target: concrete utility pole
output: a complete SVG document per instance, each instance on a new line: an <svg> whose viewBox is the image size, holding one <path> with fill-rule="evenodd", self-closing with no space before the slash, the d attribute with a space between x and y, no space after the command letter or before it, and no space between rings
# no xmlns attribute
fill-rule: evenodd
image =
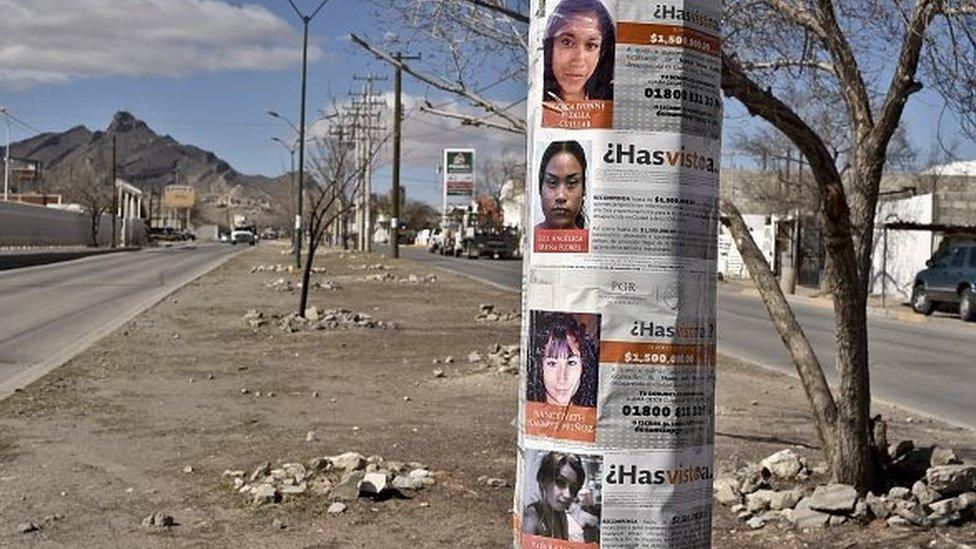
<svg viewBox="0 0 976 549"><path fill-rule="evenodd" d="M10 166L10 142L11 126L9 112L6 107L0 107L0 113L4 116L6 124L6 139L4 165L4 201L8 201L9 188Z"/></svg>
<svg viewBox="0 0 976 549"><path fill-rule="evenodd" d="M373 88L373 82L387 80L373 75L354 76L354 80L364 81L362 90L359 94L349 93L355 97L359 96L358 100L354 99L346 110L347 115L351 115L353 144L356 148L357 168L360 176L357 191L358 196L356 218L358 250L367 252L371 250L372 213L371 208L372 182L372 168L375 152L375 142L376 132L385 130L374 123L380 116L378 109L385 104L377 100Z"/></svg>
<svg viewBox="0 0 976 549"><path fill-rule="evenodd" d="M393 147L393 158L391 199L392 214L390 224L390 258L399 259L400 184L401 137L402 111L402 61L407 60L419 60L421 56L403 56L401 52L397 52L395 58L397 62L395 74L394 138Z"/></svg>
<svg viewBox="0 0 976 549"><path fill-rule="evenodd" d="M300 107L299 140L299 160L298 187L296 195L296 205L295 230L298 234L298 244L294 249L295 268L301 268L301 245L302 225L304 169L304 143L307 75L307 62L308 28L311 21L320 11L329 0L323 0L315 10L309 15L303 14L297 7L292 0L287 0L303 23L303 46L301 92Z"/></svg>
<svg viewBox="0 0 976 549"><path fill-rule="evenodd" d="M116 248L118 243L116 234L117 228L118 202L118 191L116 183L117 173L116 174L117 142L116 135L112 134L111 162L111 190L112 194L111 217L111 229L112 233L111 240L111 247Z"/></svg>

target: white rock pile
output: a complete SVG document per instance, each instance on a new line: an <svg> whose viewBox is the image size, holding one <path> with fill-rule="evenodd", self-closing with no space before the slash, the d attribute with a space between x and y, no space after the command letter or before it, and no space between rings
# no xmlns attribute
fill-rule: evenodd
<svg viewBox="0 0 976 549"><path fill-rule="evenodd" d="M269 321L262 312L255 309L250 309L243 315L242 320L244 322L252 328L259 328L267 325Z"/></svg>
<svg viewBox="0 0 976 549"><path fill-rule="evenodd" d="M264 286L274 291L279 291L290 292L302 289L302 284L300 281L296 282L283 278L279 278L264 285ZM342 288L337 282L327 281L312 281L309 288L314 291L337 291Z"/></svg>
<svg viewBox="0 0 976 549"><path fill-rule="evenodd" d="M374 264L366 264L354 266L350 266L350 270L359 270L374 271L379 270L384 271L388 271L392 269L392 267L388 265L381 263Z"/></svg>
<svg viewBox="0 0 976 549"><path fill-rule="evenodd" d="M327 498L331 503L328 508L328 514L340 514L348 507L342 503L362 498L380 500L400 494L419 491L435 484L435 477L425 464L414 462L402 462L387 460L379 456L366 457L356 452L348 452L338 455L314 458L304 463L292 462L273 467L268 463L261 464L249 474L243 470L228 470L223 473L224 480L232 485L235 490L255 506L270 505L305 497Z"/></svg>
<svg viewBox="0 0 976 549"><path fill-rule="evenodd" d="M300 317L295 313L291 313L277 320L276 325L279 329L288 333L313 330L333 330L347 328L387 329L398 329L397 323L375 320L369 315L341 308L337 309L328 309L320 311L315 307L309 307L305 312L305 317Z"/></svg>
<svg viewBox="0 0 976 549"><path fill-rule="evenodd" d="M266 265L257 265L250 268L249 272L252 273L274 272L276 273L291 272L295 268L289 265L275 264L268 264ZM313 273L320 274L325 273L325 267L312 267L311 272Z"/></svg>
<svg viewBox="0 0 976 549"><path fill-rule="evenodd" d="M491 350L483 354L478 351L473 351L468 355L467 359L469 363L480 364L484 367L494 369L497 373L508 374L518 374L519 370L520 345L504 345L496 344Z"/></svg>
<svg viewBox="0 0 976 549"><path fill-rule="evenodd" d="M506 322L520 320L521 318L521 314L515 311L504 313L496 310L494 304L486 303L479 304L479 311L475 318L480 322Z"/></svg>
<svg viewBox="0 0 976 549"><path fill-rule="evenodd" d="M854 487L844 484L828 484L810 487L803 483L812 476L805 459L788 449L770 455L759 464L748 464L732 473L718 476L713 485L713 497L721 504L731 506L731 511L753 529L759 529L771 522L781 522L800 530L819 529L855 521L862 523L882 520L887 526L923 528L959 524L976 519L976 466L963 464L951 450L940 448L915 449L910 440L889 447L888 476L906 484L895 486L880 495L870 492L860 498Z"/></svg>
<svg viewBox="0 0 976 549"><path fill-rule="evenodd" d="M363 276L361 280L368 281L390 282L402 284L431 284L436 283L437 277L431 274L425 275L419 275L411 274L405 277L398 277L388 272L370 274Z"/></svg>
<svg viewBox="0 0 976 549"><path fill-rule="evenodd" d="M307 331L333 330L351 328L382 329L396 329L400 327L394 322L387 322L373 319L370 315L340 308L321 310L314 306L306 309L304 318L293 312L283 316L278 314L267 315L255 309L248 310L242 318L243 322L252 328L261 328L267 326L273 321L277 328L288 333Z"/></svg>

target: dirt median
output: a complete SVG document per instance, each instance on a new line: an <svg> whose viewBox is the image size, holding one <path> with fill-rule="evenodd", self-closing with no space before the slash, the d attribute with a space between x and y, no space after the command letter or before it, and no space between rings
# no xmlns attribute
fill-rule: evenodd
<svg viewBox="0 0 976 549"><path fill-rule="evenodd" d="M394 264L376 255L327 253L316 264L326 270L313 278L338 283L339 289L313 291L309 302L320 310L344 308L398 328L343 327L285 333L273 321L255 328L242 318L249 309L284 316L295 308L297 293L265 287L288 273L250 272L253 266L288 262L280 246L262 245L237 257L166 299L60 368L0 404L0 546L79 547L508 547L515 464L516 377L466 360L469 352L517 342L518 321L476 321L480 303L493 303L501 312L518 309L518 296L404 260ZM332 498L308 495L277 505L252 506L221 474L230 468L250 471L264 463L300 462L348 451L428 465L436 480L434 486L384 501L354 499L340 516L325 512ZM723 358L719 367L716 450L719 470L792 446L816 464L818 457L801 388L792 378ZM869 542L877 546L905 547L976 538L972 527L943 529L926 533L898 530L870 531L853 527L831 528L828 542L822 533L800 534L774 525L752 533L725 508L715 507L715 547L850 547ZM976 456L974 434L885 408L879 411L893 421L891 437L949 445L969 460ZM142 518L160 512L172 515L179 525L169 528L143 527ZM510 487L488 487L482 477L506 479ZM31 520L41 529L21 534L17 526Z"/></svg>

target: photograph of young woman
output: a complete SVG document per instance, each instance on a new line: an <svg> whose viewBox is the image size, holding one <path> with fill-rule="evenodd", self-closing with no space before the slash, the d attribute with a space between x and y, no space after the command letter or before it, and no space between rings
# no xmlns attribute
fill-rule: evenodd
<svg viewBox="0 0 976 549"><path fill-rule="evenodd" d="M544 37L544 102L554 101L558 103L593 100L612 100L615 46L615 26L610 14L600 0L562 0L550 15Z"/></svg>
<svg viewBox="0 0 976 549"><path fill-rule="evenodd" d="M599 507L591 490L585 488L587 476L581 457L575 454L558 452L544 452L541 457L535 476L539 497L524 507L522 517L522 531L527 534L554 539L584 542L599 542Z"/></svg>
<svg viewBox="0 0 976 549"><path fill-rule="evenodd" d="M557 141L549 144L543 153L539 168L538 185L541 208L544 220L536 225L536 229L582 229L586 227L585 202L587 163L583 147L576 141Z"/></svg>
<svg viewBox="0 0 976 549"><path fill-rule="evenodd" d="M565 407L572 405L591 408L596 407L598 376L598 362L597 349L599 316L594 314L533 311L530 321L531 339L532 344L528 367L527 400ZM580 323L583 318L590 326ZM596 332L592 336L588 329Z"/></svg>

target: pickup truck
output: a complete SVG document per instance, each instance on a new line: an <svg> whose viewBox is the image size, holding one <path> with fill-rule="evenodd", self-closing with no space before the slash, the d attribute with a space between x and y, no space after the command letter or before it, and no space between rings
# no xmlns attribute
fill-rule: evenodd
<svg viewBox="0 0 976 549"><path fill-rule="evenodd" d="M235 245L239 243L246 243L250 245L255 245L257 239L255 233L254 227L235 227L231 233L230 240L232 245Z"/></svg>

